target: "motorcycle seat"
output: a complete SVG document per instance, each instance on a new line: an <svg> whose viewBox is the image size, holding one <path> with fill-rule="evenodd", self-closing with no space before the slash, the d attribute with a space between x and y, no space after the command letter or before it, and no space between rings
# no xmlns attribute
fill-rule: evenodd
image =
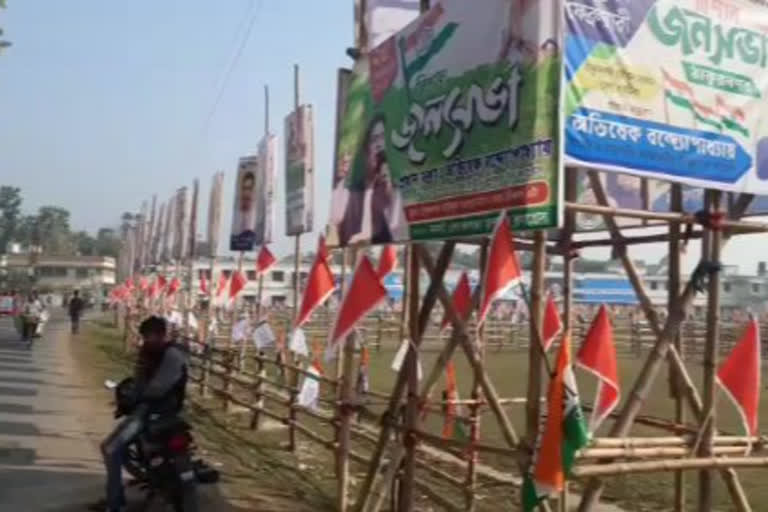
<svg viewBox="0 0 768 512"><path fill-rule="evenodd" d="M164 438L176 433L190 431L191 427L187 422L177 416L166 416L152 420L147 424L146 431L147 437L150 439L155 440Z"/></svg>

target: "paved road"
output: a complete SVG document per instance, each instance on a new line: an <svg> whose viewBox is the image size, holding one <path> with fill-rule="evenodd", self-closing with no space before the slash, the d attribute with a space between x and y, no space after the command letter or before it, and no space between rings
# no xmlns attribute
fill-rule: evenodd
<svg viewBox="0 0 768 512"><path fill-rule="evenodd" d="M75 371L75 365L69 351L67 324L51 322L44 338L37 340L30 350L18 340L18 336L9 319L0 319L0 510L22 510L32 512L64 512L84 510L84 505L98 498L102 491L103 474L98 447L99 434L88 430L83 421L92 391L83 388Z"/></svg>

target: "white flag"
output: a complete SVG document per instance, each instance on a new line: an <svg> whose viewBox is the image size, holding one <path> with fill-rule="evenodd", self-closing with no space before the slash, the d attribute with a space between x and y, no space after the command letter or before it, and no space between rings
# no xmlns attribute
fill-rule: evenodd
<svg viewBox="0 0 768 512"><path fill-rule="evenodd" d="M391 369L396 372L399 372L405 360L408 350L410 343L408 339L403 339L403 340L393 360L391 365ZM417 353L417 370L418 380L422 380L422 368L420 359L418 357L418 351Z"/></svg>
<svg viewBox="0 0 768 512"><path fill-rule="evenodd" d="M276 340L276 336L270 326L267 322L263 322L254 330L252 338L257 349L262 350L274 344Z"/></svg>
<svg viewBox="0 0 768 512"><path fill-rule="evenodd" d="M302 328L297 328L292 332L289 344L289 350L297 354L305 357L309 357L309 352L306 341L306 337L304 332Z"/></svg>
<svg viewBox="0 0 768 512"><path fill-rule="evenodd" d="M297 399L299 405L306 408L316 409L319 392L319 380L314 377L319 375L319 373L313 365L310 365L307 370L310 375L305 376L300 392Z"/></svg>

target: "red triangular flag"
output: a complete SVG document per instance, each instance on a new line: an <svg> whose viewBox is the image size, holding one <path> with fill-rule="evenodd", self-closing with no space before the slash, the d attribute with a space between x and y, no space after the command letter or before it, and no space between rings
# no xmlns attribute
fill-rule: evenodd
<svg viewBox="0 0 768 512"><path fill-rule="evenodd" d="M229 294L230 300L235 298L244 288L247 283L247 280L244 274L240 271L235 271L232 275Z"/></svg>
<svg viewBox="0 0 768 512"><path fill-rule="evenodd" d="M395 247L391 245L382 246L377 273L382 280L383 279L397 268L397 251Z"/></svg>
<svg viewBox="0 0 768 512"><path fill-rule="evenodd" d="M472 304L471 289L470 281L466 272L463 272L452 294L452 302L455 309L460 318L466 320L471 313ZM450 325L450 321L447 314L445 314L441 326L441 331L445 330Z"/></svg>
<svg viewBox="0 0 768 512"><path fill-rule="evenodd" d="M167 279L161 274L157 276L158 285L161 293L164 291L168 283L167 284Z"/></svg>
<svg viewBox="0 0 768 512"><path fill-rule="evenodd" d="M166 295L169 297L173 296L179 290L181 286L181 282L179 278L178 277L174 277L169 283Z"/></svg>
<svg viewBox="0 0 768 512"><path fill-rule="evenodd" d="M557 337L562 331L563 327L560 313L554 299L552 293L548 293L543 319L542 336L542 342L545 352L549 349Z"/></svg>
<svg viewBox="0 0 768 512"><path fill-rule="evenodd" d="M200 292L205 295L207 296L209 293L208 283L206 277L205 272L201 271L199 275L199 284Z"/></svg>
<svg viewBox="0 0 768 512"><path fill-rule="evenodd" d="M509 219L505 211L503 211L495 228L491 240L484 278L481 304L478 314L478 327L483 323L493 302L502 295L512 286L518 282L521 276L520 266L517 257Z"/></svg>
<svg viewBox="0 0 768 512"><path fill-rule="evenodd" d="M325 248L324 238L320 237L316 257L307 279L307 283L304 291L300 310L295 323L295 327L297 328L305 324L310 318L315 309L321 305L328 299L335 289L335 282L334 277L327 260L327 252Z"/></svg>
<svg viewBox="0 0 768 512"><path fill-rule="evenodd" d="M364 255L360 260L338 311L334 326L329 339L326 355L331 355L338 342L345 338L354 328L356 324L386 298L387 292L368 258Z"/></svg>
<svg viewBox="0 0 768 512"><path fill-rule="evenodd" d="M228 279L226 274L222 271L219 276L219 279L216 290L216 298L220 297L226 289L228 285Z"/></svg>
<svg viewBox="0 0 768 512"><path fill-rule="evenodd" d="M126 290L130 292L131 291L134 289L134 282L132 278L127 278L125 284L125 286Z"/></svg>
<svg viewBox="0 0 768 512"><path fill-rule="evenodd" d="M161 292L158 279L157 277L152 283L149 289L149 294L148 294L150 299L155 299L159 296Z"/></svg>
<svg viewBox="0 0 768 512"><path fill-rule="evenodd" d="M150 285L149 284L148 280L145 276L141 276L139 279L139 287L140 291L145 292L147 291Z"/></svg>
<svg viewBox="0 0 768 512"><path fill-rule="evenodd" d="M276 263L276 258L271 252L266 245L262 245L256 259L256 269L257 275L260 275L267 271L270 267Z"/></svg>
<svg viewBox="0 0 768 512"><path fill-rule="evenodd" d="M759 324L753 318L748 324L740 340L726 360L721 365L715 381L720 385L739 411L745 430L749 436L756 436L758 432L758 409L760 390L761 372Z"/></svg>
<svg viewBox="0 0 768 512"><path fill-rule="evenodd" d="M592 374L598 379L598 383L594 407L590 421L590 431L595 432L603 420L608 417L613 409L618 405L620 398L620 393L614 337L610 319L606 307L602 305L593 321L577 356L577 364L584 369Z"/></svg>

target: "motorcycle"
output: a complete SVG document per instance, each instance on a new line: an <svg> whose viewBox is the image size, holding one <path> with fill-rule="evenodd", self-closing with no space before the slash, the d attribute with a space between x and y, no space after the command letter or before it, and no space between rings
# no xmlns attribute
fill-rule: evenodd
<svg viewBox="0 0 768 512"><path fill-rule="evenodd" d="M142 511L148 509L157 497L161 498L177 512L196 512L200 510L197 494L197 484L212 484L218 481L219 475L217 471L209 467L200 459L194 459L195 447L190 425L177 415L164 415L150 414L143 430L129 446L123 463L124 468L133 480L128 483L128 487L136 487L147 493ZM129 377L118 383L109 380L105 382L105 387L115 392L115 418L117 419L132 413L136 407L133 401L133 378Z"/></svg>

